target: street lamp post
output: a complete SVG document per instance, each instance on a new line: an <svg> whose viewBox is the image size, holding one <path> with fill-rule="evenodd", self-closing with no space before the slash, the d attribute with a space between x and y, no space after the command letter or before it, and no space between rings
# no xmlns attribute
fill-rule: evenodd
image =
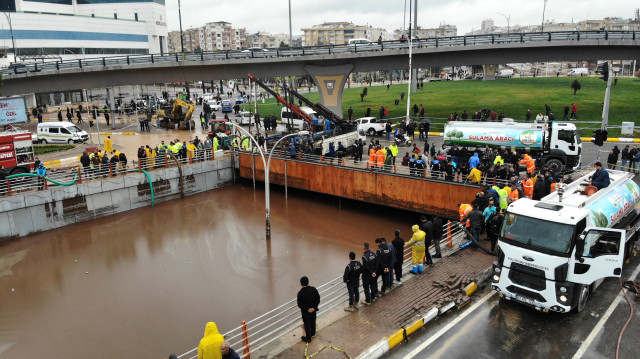
<svg viewBox="0 0 640 359"><path fill-rule="evenodd" d="M304 136L308 134L308 131L302 131L284 136L275 143L269 153L268 159L265 160L265 151L259 144L255 138L245 129L240 126L234 126L234 128L246 134L259 150L259 153L262 159L265 170L265 203L266 225L266 239L271 240L270 206L270 184L269 175L271 159L275 149L277 148L279 143L288 138L299 136ZM232 123L227 121L226 125L235 125Z"/></svg>
<svg viewBox="0 0 640 359"><path fill-rule="evenodd" d="M510 31L510 13L508 16L501 13L496 13L499 15L503 16L507 20L508 26L508 30L507 32L509 35Z"/></svg>
<svg viewBox="0 0 640 359"><path fill-rule="evenodd" d="M14 62L17 62L17 56L15 42L12 26L11 16L9 11L4 11L3 9L3 12L8 21L10 29L10 33L11 37L13 50L14 56Z"/></svg>
<svg viewBox="0 0 640 359"><path fill-rule="evenodd" d="M178 1L179 18L180 32L181 51L183 53L185 52L184 48L183 33L182 25L181 12L181 1L179 0Z"/></svg>
<svg viewBox="0 0 640 359"><path fill-rule="evenodd" d="M544 32L544 25L545 15L547 0L544 0L543 10L543 14L541 28L541 32Z"/></svg>

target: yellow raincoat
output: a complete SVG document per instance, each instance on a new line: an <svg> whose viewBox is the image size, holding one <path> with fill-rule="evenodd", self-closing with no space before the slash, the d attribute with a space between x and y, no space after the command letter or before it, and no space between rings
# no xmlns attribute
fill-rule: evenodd
<svg viewBox="0 0 640 359"><path fill-rule="evenodd" d="M104 152L107 153L111 153L113 150L112 141L109 137L104 140Z"/></svg>
<svg viewBox="0 0 640 359"><path fill-rule="evenodd" d="M221 345L224 340L223 336L218 332L217 325L213 322L207 322L205 329L204 336L201 340L198 346L198 359L221 359L222 355L220 349Z"/></svg>
<svg viewBox="0 0 640 359"><path fill-rule="evenodd" d="M422 264L423 259L425 255L425 236L426 236L425 232L420 230L418 225L413 225L412 229L414 233L411 239L407 242L407 246L413 244L412 255L412 261L413 265Z"/></svg>

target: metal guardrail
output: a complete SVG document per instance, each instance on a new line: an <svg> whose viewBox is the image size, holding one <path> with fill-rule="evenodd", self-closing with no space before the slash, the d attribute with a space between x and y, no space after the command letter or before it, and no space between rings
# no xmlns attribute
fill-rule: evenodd
<svg viewBox="0 0 640 359"><path fill-rule="evenodd" d="M265 51L236 50L183 53L118 56L84 59L47 61L40 63L25 63L26 67L1 70L2 75L9 75L27 72L56 71L67 69L79 69L93 67L141 64L168 63L220 60L229 60L253 58L274 58L315 55L329 55L343 53L351 53L405 49L409 47L409 43L405 41L394 40L390 41L373 42L368 44L349 44L269 49ZM412 48L433 48L449 46L464 46L534 42L597 40L636 40L639 34L634 31L563 31L559 32L540 32L478 35L448 37L421 39L415 39L412 43Z"/></svg>
<svg viewBox="0 0 640 359"><path fill-rule="evenodd" d="M242 358L247 358L286 335L299 328L301 323L300 312L295 298L251 320L244 322L239 326L223 334L224 337ZM339 276L315 288L320 292L321 301L318 315L322 316L339 306L344 305L348 298L345 284L343 278ZM455 249L461 244L463 237L463 232L456 222L449 221L445 226L443 232L443 238L440 243L441 248L447 246ZM412 246L406 246L403 255L403 273L407 273L406 270L411 267ZM177 356L181 359L197 359L197 347ZM429 247L430 254L435 254L435 244ZM360 291L362 295L363 290L361 285ZM370 248L375 251L374 245Z"/></svg>

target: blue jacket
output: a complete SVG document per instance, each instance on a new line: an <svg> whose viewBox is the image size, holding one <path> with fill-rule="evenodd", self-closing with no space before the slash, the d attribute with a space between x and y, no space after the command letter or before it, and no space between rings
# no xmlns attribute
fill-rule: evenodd
<svg viewBox="0 0 640 359"><path fill-rule="evenodd" d="M480 161L477 151L469 160L469 165L470 169L476 168Z"/></svg>
<svg viewBox="0 0 640 359"><path fill-rule="evenodd" d="M44 165L39 165L41 166L37 167L36 172L38 176L43 177L46 175L46 169Z"/></svg>
<svg viewBox="0 0 640 359"><path fill-rule="evenodd" d="M596 170L592 176L590 177L594 180L592 182L593 186L596 186L600 191L600 189L608 187L610 184L610 180L609 175L607 170L603 168L602 170Z"/></svg>
<svg viewBox="0 0 640 359"><path fill-rule="evenodd" d="M291 156L295 156L296 154L296 149L294 144L291 144L289 147L289 153Z"/></svg>
<svg viewBox="0 0 640 359"><path fill-rule="evenodd" d="M335 147L333 143L330 143L329 146L329 153L330 157L336 157Z"/></svg>

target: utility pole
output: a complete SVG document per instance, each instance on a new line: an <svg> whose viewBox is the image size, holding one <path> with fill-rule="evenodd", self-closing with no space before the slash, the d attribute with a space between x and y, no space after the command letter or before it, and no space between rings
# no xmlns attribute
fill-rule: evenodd
<svg viewBox="0 0 640 359"><path fill-rule="evenodd" d="M181 14L181 1L179 0L178 1L179 18L180 32L181 51L183 54L185 51L184 47L183 32Z"/></svg>
<svg viewBox="0 0 640 359"><path fill-rule="evenodd" d="M417 26L418 0L414 0L414 7L413 11L414 15L414 21L413 36L417 38ZM417 70L418 69L414 68L410 71L412 71L412 79L411 84L413 93L417 93Z"/></svg>
<svg viewBox="0 0 640 359"><path fill-rule="evenodd" d="M608 72L607 87L606 89L604 103L603 107L602 120L601 130L607 130L609 117L610 90L611 89L612 75L612 68L608 66Z"/></svg>
<svg viewBox="0 0 640 359"><path fill-rule="evenodd" d="M289 46L292 47L292 25L291 8L291 0L288 1L289 7Z"/></svg>
<svg viewBox="0 0 640 359"><path fill-rule="evenodd" d="M541 28L541 32L544 32L544 23L545 15L547 0L544 0L543 11L542 23Z"/></svg>

